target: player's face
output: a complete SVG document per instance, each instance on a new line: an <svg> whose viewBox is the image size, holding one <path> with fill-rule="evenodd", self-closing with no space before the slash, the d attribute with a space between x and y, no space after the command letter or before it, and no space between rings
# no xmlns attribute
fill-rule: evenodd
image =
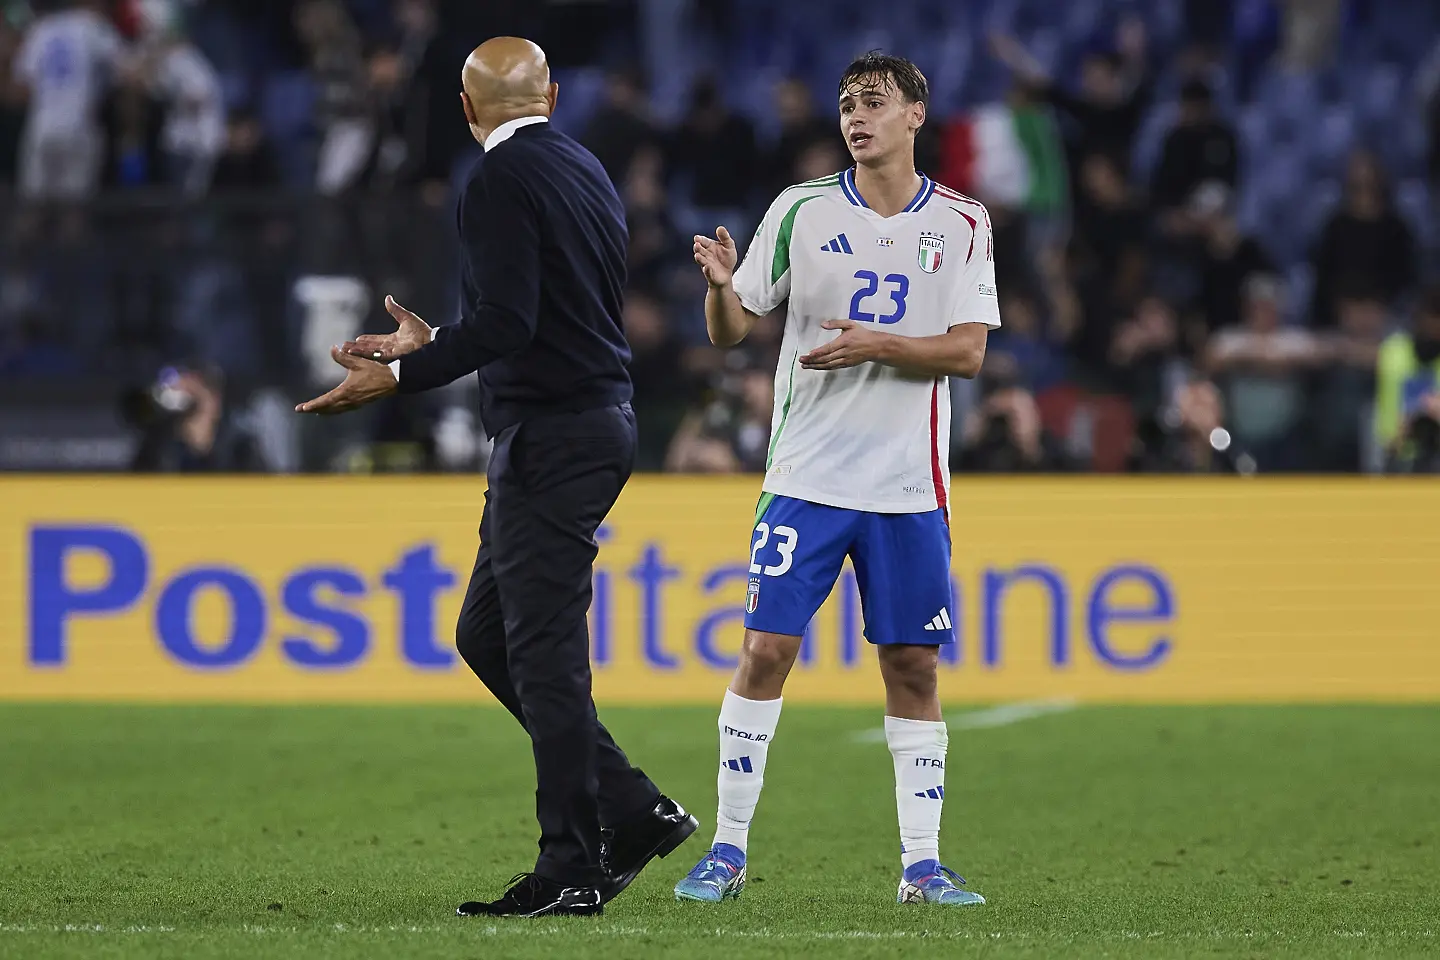
<svg viewBox="0 0 1440 960"><path fill-rule="evenodd" d="M890 78L862 78L843 92L839 102L841 130L852 157L860 164L878 163L899 151L912 149L915 133L924 121L924 103L907 103Z"/></svg>

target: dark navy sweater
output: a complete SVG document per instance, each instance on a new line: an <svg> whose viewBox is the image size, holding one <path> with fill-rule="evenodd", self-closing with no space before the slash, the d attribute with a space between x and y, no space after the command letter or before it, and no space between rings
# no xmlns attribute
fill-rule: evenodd
<svg viewBox="0 0 1440 960"><path fill-rule="evenodd" d="M482 424L491 437L512 424L539 415L617 405L631 400L632 387L627 368L631 356L621 323L628 237L623 206L601 164L586 149L545 122L520 128L477 161L457 211L462 250L461 321L438 328L432 343L401 359L398 392L413 393L436 388L479 370Z"/></svg>

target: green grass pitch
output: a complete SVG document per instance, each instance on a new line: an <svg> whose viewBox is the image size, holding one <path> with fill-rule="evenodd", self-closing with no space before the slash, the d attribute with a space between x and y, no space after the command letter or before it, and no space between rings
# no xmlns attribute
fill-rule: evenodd
<svg viewBox="0 0 1440 960"><path fill-rule="evenodd" d="M674 903L670 886L704 850L714 822L714 708L610 709L602 714L634 759L703 819L701 832L667 860L657 862L599 919L488 922L455 918L457 901L498 894L509 876L534 862L533 777L528 744L508 717L489 708L0 706L0 957L245 958L735 957L1035 957L1283 957L1440 955L1440 707L1095 707L952 734L942 852L991 902L974 910L895 906L898 857L891 765L885 747L862 736L879 725L879 710L786 708L751 841L751 883L739 902L717 906Z"/></svg>

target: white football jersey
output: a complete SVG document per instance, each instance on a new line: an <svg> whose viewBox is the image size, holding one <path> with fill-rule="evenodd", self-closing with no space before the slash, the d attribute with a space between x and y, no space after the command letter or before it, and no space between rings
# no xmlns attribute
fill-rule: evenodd
<svg viewBox="0 0 1440 960"><path fill-rule="evenodd" d="M853 319L879 331L911 337L941 335L957 324L979 322L991 329L1000 326L989 218L984 206L922 176L921 188L903 212L886 219L870 209L856 188L852 169L789 188L772 204L734 277L734 288L745 309L763 316L785 302L787 306L764 491L820 504L879 513L926 512L947 506L950 405L946 378L916 378L874 361L834 372L802 369L798 358L840 334L820 327L826 320Z"/></svg>
<svg viewBox="0 0 1440 960"><path fill-rule="evenodd" d="M123 54L123 41L118 32L109 22L90 10L76 9L39 17L27 32L13 67L14 77L31 88L30 121L32 133L88 127L96 122L96 115L111 72Z"/></svg>

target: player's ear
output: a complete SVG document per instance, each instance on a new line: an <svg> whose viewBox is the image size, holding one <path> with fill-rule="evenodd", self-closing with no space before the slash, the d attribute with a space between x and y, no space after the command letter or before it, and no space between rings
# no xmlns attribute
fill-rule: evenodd
<svg viewBox="0 0 1440 960"><path fill-rule="evenodd" d="M909 109L910 113L910 124L913 130L917 130L926 123L927 115L926 104L922 101L916 101L910 105Z"/></svg>
<svg viewBox="0 0 1440 960"><path fill-rule="evenodd" d="M556 106L559 86L558 83L553 82L549 84L546 97L548 105L548 113L552 116Z"/></svg>

